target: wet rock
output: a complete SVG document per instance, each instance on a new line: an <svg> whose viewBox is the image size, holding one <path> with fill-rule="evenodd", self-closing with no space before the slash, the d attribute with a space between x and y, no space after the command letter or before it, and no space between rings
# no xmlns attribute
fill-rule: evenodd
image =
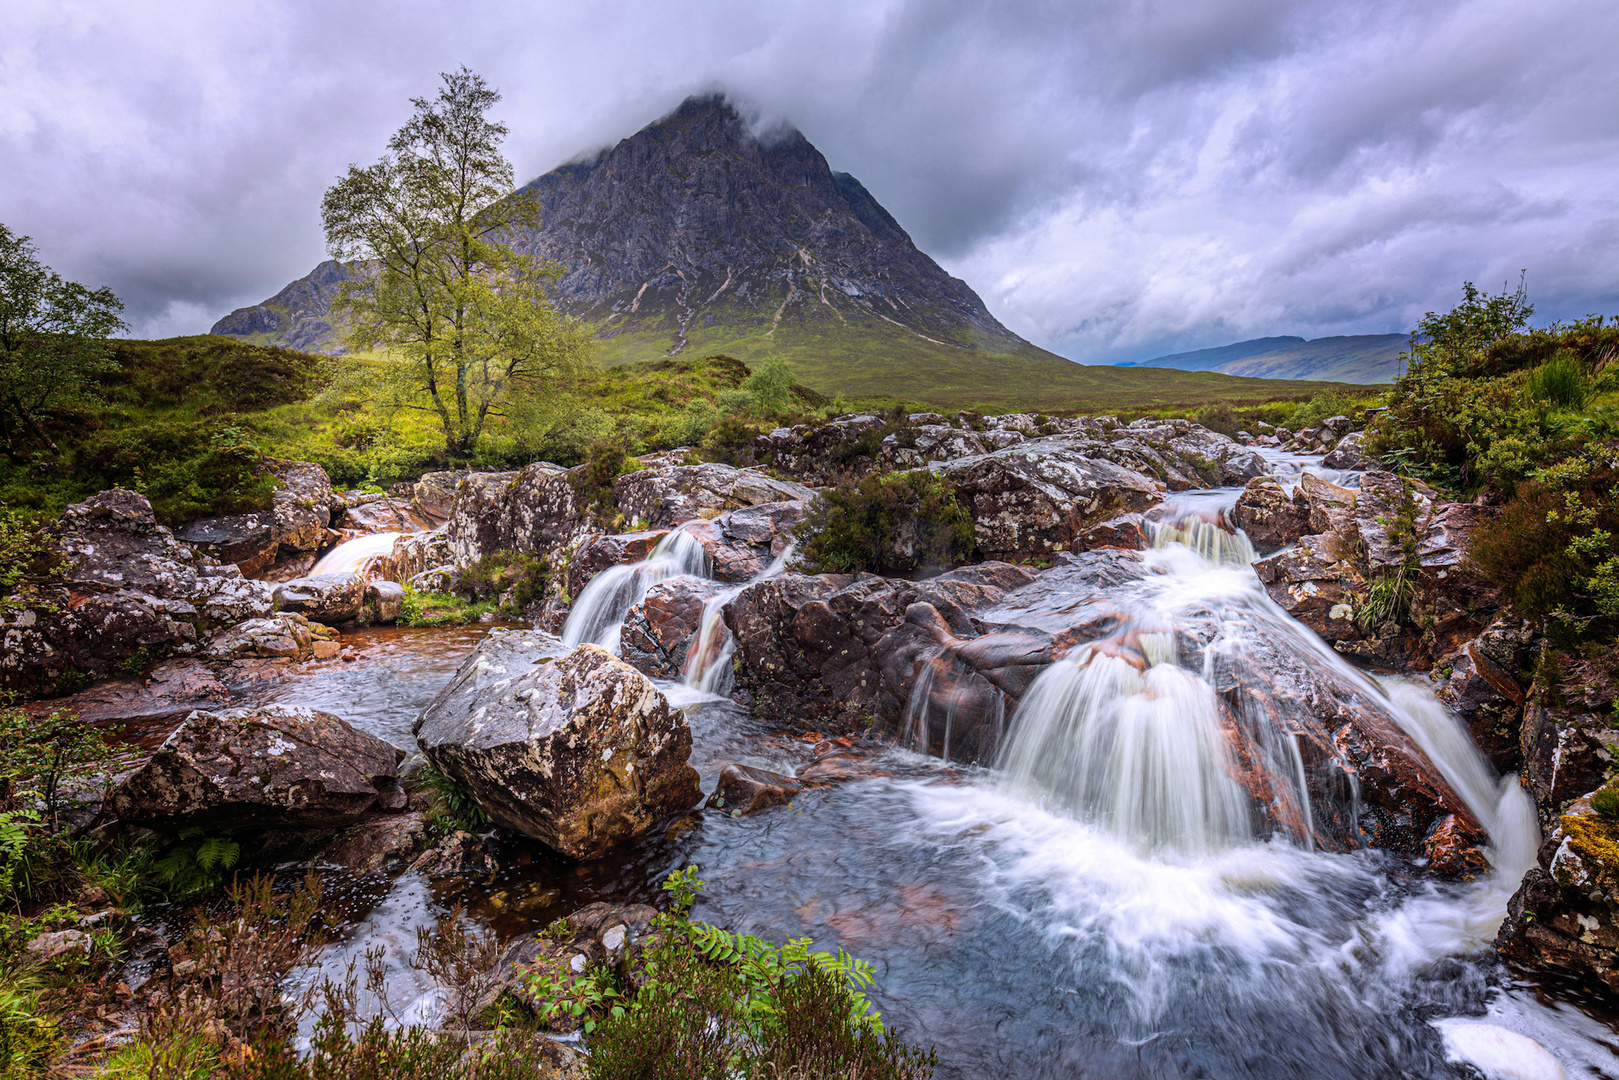
<svg viewBox="0 0 1619 1080"><path fill-rule="evenodd" d="M734 763L726 765L722 770L716 788L705 804L709 808L717 809L736 816L747 815L763 809L787 804L805 788L800 780L759 768Z"/></svg>
<svg viewBox="0 0 1619 1080"><path fill-rule="evenodd" d="M1320 429L1322 433L1336 440L1346 437L1353 429L1354 425L1348 416L1336 415L1322 422Z"/></svg>
<svg viewBox="0 0 1619 1080"><path fill-rule="evenodd" d="M394 581L384 580L372 580L365 583L363 621L375 624L389 624L397 621L403 613L404 595L403 587Z"/></svg>
<svg viewBox="0 0 1619 1080"><path fill-rule="evenodd" d="M380 494L362 494L351 501L340 519L337 540L341 542L379 533L394 532L407 533L433 531L444 519L423 513L409 497Z"/></svg>
<svg viewBox="0 0 1619 1080"><path fill-rule="evenodd" d="M594 858L700 801L696 772L687 763L692 739L683 714L673 709L645 676L601 648L587 644L565 653L549 634L496 631L487 636L416 723L414 731L424 752L442 772L463 786L495 822L524 833L576 858Z"/></svg>
<svg viewBox="0 0 1619 1080"><path fill-rule="evenodd" d="M800 484L776 479L757 469L738 469L717 462L639 470L622 476L614 484L614 500L620 514L649 528L668 528L699 518L713 518L727 511L776 502L809 500L814 492Z"/></svg>
<svg viewBox="0 0 1619 1080"><path fill-rule="evenodd" d="M408 578L404 583L417 592L444 593L452 591L459 579L459 571L451 564L442 564L423 571Z"/></svg>
<svg viewBox="0 0 1619 1080"><path fill-rule="evenodd" d="M356 573L341 573L312 576L283 583L275 588L274 601L279 610L300 614L311 620L329 625L339 625L357 620L366 606L367 581Z"/></svg>
<svg viewBox="0 0 1619 1080"><path fill-rule="evenodd" d="M1248 481L1231 512L1232 523L1246 534L1258 553L1269 553L1296 542L1309 530L1309 505L1301 490L1290 498L1272 476L1261 476Z"/></svg>
<svg viewBox="0 0 1619 1080"><path fill-rule="evenodd" d="M192 713L145 764L113 791L106 805L113 816L124 822L172 831L184 828L233 829L320 828L344 825L369 812L403 810L407 800L397 775L403 752L327 713L287 706Z"/></svg>
<svg viewBox="0 0 1619 1080"><path fill-rule="evenodd" d="M1507 916L1496 938L1496 949L1511 965L1537 973L1573 979L1609 993L1619 992L1619 832L1591 808L1589 796L1570 805L1541 849L1538 865L1531 868L1509 902Z"/></svg>
<svg viewBox="0 0 1619 1080"><path fill-rule="evenodd" d="M267 658L306 659L312 655L315 640L314 628L302 614L287 613L265 618L248 620L215 637L204 653L209 659L232 660L259 657Z"/></svg>
<svg viewBox="0 0 1619 1080"><path fill-rule="evenodd" d="M1522 763L1521 724L1528 693L1519 673L1531 666L1538 641L1532 625L1525 620L1502 617L1436 667L1437 693L1442 703L1466 723L1476 744L1499 772L1518 772Z"/></svg>
<svg viewBox="0 0 1619 1080"><path fill-rule="evenodd" d="M385 873L397 873L413 860L418 850L426 843L427 829L422 813L413 811L379 817L350 826L325 844L306 861L314 865L340 868L362 876Z"/></svg>
<svg viewBox="0 0 1619 1080"><path fill-rule="evenodd" d="M244 579L238 569L196 554L157 523L144 496L115 488L69 507L62 516L58 546L65 562L60 583L41 588L24 606L0 612L0 688L30 696L53 692L63 680L104 677L132 665L144 667L171 656L195 654L215 631L246 619L268 615L273 609L269 585Z"/></svg>
<svg viewBox="0 0 1619 1080"><path fill-rule="evenodd" d="M1551 830L1570 803L1599 786L1616 763L1610 747L1619 742L1619 715L1610 710L1615 689L1604 676L1600 663L1563 655L1545 646L1524 707L1520 731L1521 781L1534 799L1544 829Z"/></svg>
<svg viewBox="0 0 1619 1080"><path fill-rule="evenodd" d="M223 706L230 699L230 690L208 664L196 659L168 660L156 666L142 678L109 680L98 683L70 697L35 706L39 708L62 708L76 713L88 723L103 723L114 720L136 722L172 717L176 722L191 711Z"/></svg>
<svg viewBox="0 0 1619 1080"><path fill-rule="evenodd" d="M1373 464L1365 452L1364 437L1361 433L1352 433L1341 438L1334 448L1323 457L1322 464L1325 468L1341 470L1365 470Z"/></svg>
<svg viewBox="0 0 1619 1080"><path fill-rule="evenodd" d="M756 444L759 456L780 471L809 483L824 486L861 478L882 469L885 463L884 419L870 413L844 415L827 422L776 429L760 437Z"/></svg>
<svg viewBox="0 0 1619 1080"><path fill-rule="evenodd" d="M1144 550L1153 546L1147 534L1144 518L1139 514L1127 514L1093 526L1080 534L1074 545L1074 550L1083 551L1101 548L1118 548L1128 550Z"/></svg>
<svg viewBox="0 0 1619 1080"><path fill-rule="evenodd" d="M995 606L1011 591L1035 579L1033 571L1003 563L983 563L919 582L886 579L870 575L784 575L746 587L724 606L723 616L735 639L736 690L750 697L756 714L789 729L865 730L873 721L896 724L911 690L920 653L937 645L940 633L974 634L973 614Z"/></svg>
<svg viewBox="0 0 1619 1080"><path fill-rule="evenodd" d="M939 467L939 472L956 487L957 495L973 516L977 548L986 558L1005 560L1048 558L1057 551L1069 549L1085 529L1124 512L1145 510L1160 501L1164 489L1159 482L1110 461L1088 457L1064 439L1035 440L989 454L956 460Z"/></svg>
<svg viewBox="0 0 1619 1080"><path fill-rule="evenodd" d="M411 872L420 874L430 879L459 878L478 881L492 881L501 866L491 853L486 839L462 830L456 830L418 856L410 866Z"/></svg>
<svg viewBox="0 0 1619 1080"><path fill-rule="evenodd" d="M1328 533L1300 537L1297 546L1255 563L1254 569L1270 596L1290 614L1329 643L1360 640L1366 634L1355 617L1366 596L1366 583L1355 563L1354 551L1336 533Z"/></svg>
<svg viewBox="0 0 1619 1080"><path fill-rule="evenodd" d="M1302 498L1309 512L1309 531L1316 534L1337 533L1352 543L1356 534L1354 512L1356 506L1357 492L1322 479L1314 473L1306 472L1301 476L1295 499Z"/></svg>
<svg viewBox="0 0 1619 1080"><path fill-rule="evenodd" d="M442 527L431 531L408 533L397 539L388 558L388 572L384 576L390 580L405 582L432 568L453 566L452 553L445 531Z"/></svg>
<svg viewBox="0 0 1619 1080"><path fill-rule="evenodd" d="M641 603L631 608L626 617L619 650L625 661L649 676L673 680L680 678L687 664L689 646L699 629L705 605L723 587L714 582L683 576L659 581L650 587Z"/></svg>

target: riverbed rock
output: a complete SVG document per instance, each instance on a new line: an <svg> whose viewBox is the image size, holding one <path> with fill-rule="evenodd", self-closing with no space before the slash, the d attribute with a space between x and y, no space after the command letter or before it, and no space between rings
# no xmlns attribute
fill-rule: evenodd
<svg viewBox="0 0 1619 1080"><path fill-rule="evenodd" d="M1087 457L1063 438L1028 441L1004 450L949 462L938 469L973 516L976 545L985 558L1000 560L1049 559L1055 552L1069 549L1084 530L1121 513L1146 510L1161 500L1164 485L1133 470L1105 460Z"/></svg>
<svg viewBox="0 0 1619 1080"><path fill-rule="evenodd" d="M1538 865L1531 867L1509 902L1507 916L1496 938L1496 949L1511 965L1534 972L1575 980L1610 994L1619 991L1619 830L1594 810L1589 794L1572 803L1557 820L1557 826L1541 847Z"/></svg>
<svg viewBox="0 0 1619 1080"><path fill-rule="evenodd" d="M282 613L274 616L244 621L217 636L209 643L204 655L213 660L233 660L258 657L266 658L307 659L312 655L315 638L314 628L307 618L297 613Z"/></svg>
<svg viewBox="0 0 1619 1080"><path fill-rule="evenodd" d="M323 467L309 462L282 461L271 464L278 483L270 510L208 517L189 522L179 533L179 540L212 558L237 565L244 575L257 576L271 569L275 563L311 554L322 545L330 518L333 490Z"/></svg>
<svg viewBox="0 0 1619 1080"><path fill-rule="evenodd" d="M367 813L404 810L407 799L397 772L404 752L328 713L290 706L266 706L261 708L193 712L164 742L145 765L115 788L106 805L113 817L128 823L170 831L187 828L230 829L326 828L348 824Z"/></svg>
<svg viewBox="0 0 1619 1080"><path fill-rule="evenodd" d="M1309 506L1301 490L1290 497L1272 476L1260 476L1248 481L1231 512L1232 523L1245 532L1257 553L1266 554L1296 542L1309 530Z"/></svg>
<svg viewBox="0 0 1619 1080"><path fill-rule="evenodd" d="M1364 437L1360 432L1346 434L1337 443L1322 459L1322 466L1329 469L1346 470L1365 470L1373 464L1366 452Z"/></svg>
<svg viewBox="0 0 1619 1080"><path fill-rule="evenodd" d="M458 485L444 531L455 563L462 568L474 565L485 556L502 550L544 555L560 545L572 542L590 531L567 470L541 461L516 472L468 474Z"/></svg>
<svg viewBox="0 0 1619 1080"><path fill-rule="evenodd" d="M733 763L722 768L715 790L704 805L735 816L747 815L770 807L786 805L806 787L800 780L759 768Z"/></svg>
<svg viewBox="0 0 1619 1080"><path fill-rule="evenodd" d="M1296 546L1253 564L1255 571L1271 597L1294 617L1330 644L1364 638L1365 630L1356 619L1357 610L1367 595L1367 585L1356 563L1355 552L1341 536L1333 531L1300 537Z"/></svg>
<svg viewBox="0 0 1619 1080"><path fill-rule="evenodd" d="M565 653L555 639L538 631L520 632L495 630L471 654L448 685L419 717L413 730L425 754L445 774L463 786L495 822L531 836L574 858L595 858L651 828L661 819L691 808L700 798L696 771L688 765L692 738L683 714L672 708L647 677L604 650L587 644Z"/></svg>
<svg viewBox="0 0 1619 1080"><path fill-rule="evenodd" d="M354 572L313 576L282 583L275 588L274 599L278 609L303 615L309 620L330 625L339 625L357 620L366 606L367 580Z"/></svg>
<svg viewBox="0 0 1619 1080"><path fill-rule="evenodd" d="M679 576L652 584L640 603L631 608L626 617L620 641L620 652L625 661L649 676L671 680L681 678L688 661L688 650L700 628L705 605L724 588L719 583L693 577Z"/></svg>
<svg viewBox="0 0 1619 1080"><path fill-rule="evenodd" d="M1498 772L1518 772L1522 764L1522 719L1528 693L1523 673L1532 667L1539 642L1534 626L1527 620L1503 616L1494 621L1485 631L1442 661L1435 671L1436 691L1442 703L1466 723L1476 744Z"/></svg>
<svg viewBox="0 0 1619 1080"><path fill-rule="evenodd" d="M725 512L770 503L808 500L814 493L802 484L773 478L760 469L738 469L718 462L638 470L617 478L613 487L615 505L625 518L648 528L668 528L699 518L714 518Z"/></svg>
<svg viewBox="0 0 1619 1080"><path fill-rule="evenodd" d="M352 825L325 843L306 860L310 865L339 868L361 876L398 872L410 864L427 842L428 830L424 816L419 810L381 816Z"/></svg>
<svg viewBox="0 0 1619 1080"><path fill-rule="evenodd" d="M238 569L195 553L156 522L149 501L134 492L114 488L69 507L62 515L57 546L63 561L59 579L23 596L22 605L0 613L0 689L32 696L72 689L86 678L101 678L133 668L142 669L171 655L195 655L218 629L272 613L271 589L266 583L245 580Z"/></svg>
<svg viewBox="0 0 1619 1080"><path fill-rule="evenodd" d="M396 582L388 580L371 580L366 583L363 616L363 621L373 624L389 624L397 621L402 615L405 596L403 587Z"/></svg>

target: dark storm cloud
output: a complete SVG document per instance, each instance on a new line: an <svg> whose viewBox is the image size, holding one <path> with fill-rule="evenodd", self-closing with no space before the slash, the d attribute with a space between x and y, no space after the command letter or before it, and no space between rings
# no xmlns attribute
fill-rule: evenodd
<svg viewBox="0 0 1619 1080"><path fill-rule="evenodd" d="M504 90L510 154L523 178L630 133L694 92L723 87L768 124L796 123L837 168L856 173L928 251L969 282L1013 329L1076 358L1113 359L1268 334L1396 331L1452 299L1464 277L1497 285L1525 266L1542 315L1619 309L1619 198L1610 179L1619 163L1619 76L1609 59L1619 39L1619 8L1594 1L1528 5L1466 0L1378 0L1354 5L1273 0L1096 0L1090 3L826 2L553 5L412 3L64 4L23 0L0 16L0 222L34 236L47 260L72 276L119 290L139 334L199 332L232 307L264 298L324 256L317 213L321 192L349 162L372 160L438 72L466 62Z"/></svg>

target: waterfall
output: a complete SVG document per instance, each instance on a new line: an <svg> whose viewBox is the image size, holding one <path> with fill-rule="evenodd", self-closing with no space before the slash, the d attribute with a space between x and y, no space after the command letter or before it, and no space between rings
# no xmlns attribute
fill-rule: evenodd
<svg viewBox="0 0 1619 1080"><path fill-rule="evenodd" d="M1245 533L1240 530L1230 530L1197 514L1184 514L1173 523L1153 521L1146 522L1148 534L1155 548L1163 548L1172 543L1182 544L1210 563L1229 566L1248 566L1255 560L1256 554Z"/></svg>
<svg viewBox="0 0 1619 1080"><path fill-rule="evenodd" d="M682 574L709 577L709 559L703 545L689 532L678 528L660 539L647 559L637 563L613 566L595 575L578 596L564 625L561 636L563 643L570 646L593 642L617 654L623 622L631 608L642 601L650 585Z"/></svg>
<svg viewBox="0 0 1619 1080"><path fill-rule="evenodd" d="M404 534L397 532L382 532L358 537L340 544L319 560L311 570L308 576L348 573L359 573L367 577L368 563L391 554L396 540Z"/></svg>
<svg viewBox="0 0 1619 1080"><path fill-rule="evenodd" d="M777 576L784 571L794 552L794 545L789 545L760 573L745 583L718 593L706 601L697 632L688 647L684 675L685 686L706 695L726 698L731 692L734 676L731 663L735 650L734 640L722 617L724 606L750 585Z"/></svg>

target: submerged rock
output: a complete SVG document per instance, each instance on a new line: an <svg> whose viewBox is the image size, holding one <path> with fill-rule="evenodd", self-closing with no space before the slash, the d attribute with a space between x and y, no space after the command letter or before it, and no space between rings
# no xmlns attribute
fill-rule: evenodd
<svg viewBox="0 0 1619 1080"><path fill-rule="evenodd" d="M448 685L419 717L413 730L425 754L447 776L463 786L495 822L534 837L573 858L595 858L651 828L661 819L691 808L701 799L696 772L688 763L692 740L685 719L644 675L599 647L584 644L569 652L545 633L495 630L471 654Z"/></svg>
<svg viewBox="0 0 1619 1080"><path fill-rule="evenodd" d="M107 799L111 816L128 823L174 831L185 828L234 829L321 828L347 824L370 812L404 810L407 799L397 775L404 752L328 713L288 706L267 706L262 708L194 712L171 734L144 766L122 782Z"/></svg>
<svg viewBox="0 0 1619 1080"><path fill-rule="evenodd" d="M759 768L733 763L725 766L721 772L717 786L704 805L737 816L745 815L774 806L787 805L806 786L800 780Z"/></svg>

